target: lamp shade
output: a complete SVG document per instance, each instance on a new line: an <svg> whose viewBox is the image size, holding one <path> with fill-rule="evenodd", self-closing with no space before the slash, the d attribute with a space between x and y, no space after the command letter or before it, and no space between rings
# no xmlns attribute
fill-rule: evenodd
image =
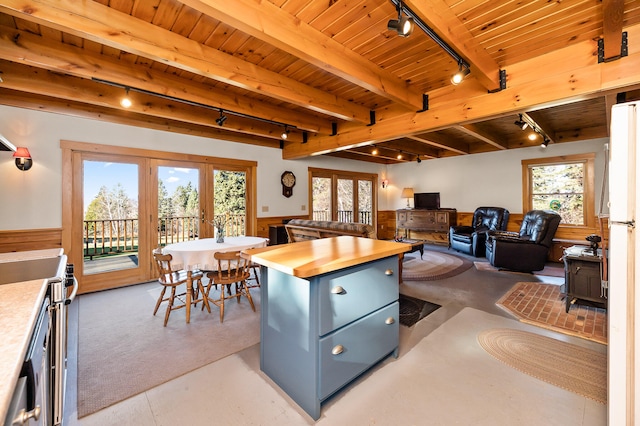
<svg viewBox="0 0 640 426"><path fill-rule="evenodd" d="M14 158L18 158L31 159L31 156L27 148L25 147L18 147L13 155Z"/></svg>
<svg viewBox="0 0 640 426"><path fill-rule="evenodd" d="M401 195L401 198L413 198L414 194L414 192L413 188L403 188Z"/></svg>

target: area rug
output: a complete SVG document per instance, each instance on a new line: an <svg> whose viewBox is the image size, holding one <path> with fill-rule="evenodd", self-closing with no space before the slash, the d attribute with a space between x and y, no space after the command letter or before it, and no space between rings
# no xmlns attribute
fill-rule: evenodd
<svg viewBox="0 0 640 426"><path fill-rule="evenodd" d="M402 281L422 281L435 280L447 278L457 275L469 269L473 265L472 261L453 255L439 252L426 250L421 258L423 259L406 256L403 264Z"/></svg>
<svg viewBox="0 0 640 426"><path fill-rule="evenodd" d="M537 334L513 329L490 329L478 334L478 342L486 351L497 359L522 372L551 384L578 394L604 404L607 402L607 354L599 352Z"/></svg>
<svg viewBox="0 0 640 426"><path fill-rule="evenodd" d="M543 270L533 272L534 275L546 276L559 277L564 277L564 266L546 265ZM483 261L477 261L473 263L478 271L486 271L497 272L495 271L514 273L520 273L529 274L524 272L518 272L514 271L502 270L493 266L489 262Z"/></svg>
<svg viewBox="0 0 640 426"><path fill-rule="evenodd" d="M258 343L260 339L259 323L260 294L255 288L251 292L257 311L252 311L246 298L239 303L233 301L226 303L224 322L220 324L218 307L212 306L212 313L192 308L190 324L186 324L184 308L171 312L167 326L163 327L164 313L163 304L155 317L152 313L162 286L155 282L143 284L79 296L78 377L78 417L82 417L147 390L186 373Z"/></svg>
<svg viewBox="0 0 640 426"><path fill-rule="evenodd" d="M400 324L409 327L413 326L417 322L436 310L442 306L437 304L420 299L400 294L399 297L399 310Z"/></svg>
<svg viewBox="0 0 640 426"><path fill-rule="evenodd" d="M562 333L582 338L607 345L607 313L605 309L590 306L573 304L567 314L565 307L564 295L560 291L560 286L535 282L519 282L495 303L500 307L517 317L520 321Z"/></svg>

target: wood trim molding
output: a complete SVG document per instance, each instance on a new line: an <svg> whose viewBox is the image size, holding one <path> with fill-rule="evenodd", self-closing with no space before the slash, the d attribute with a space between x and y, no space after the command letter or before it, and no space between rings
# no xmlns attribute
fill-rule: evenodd
<svg viewBox="0 0 640 426"><path fill-rule="evenodd" d="M62 228L47 228L45 229L9 230L0 231L0 253L56 248L62 248Z"/></svg>

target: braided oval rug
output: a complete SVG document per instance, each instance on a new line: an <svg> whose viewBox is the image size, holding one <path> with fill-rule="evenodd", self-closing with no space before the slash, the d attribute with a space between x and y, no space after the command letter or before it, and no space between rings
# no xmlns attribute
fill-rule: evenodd
<svg viewBox="0 0 640 426"><path fill-rule="evenodd" d="M497 359L517 370L548 383L591 399L603 404L607 404L607 354L533 333L512 329L489 329L478 334L477 339L482 348Z"/></svg>

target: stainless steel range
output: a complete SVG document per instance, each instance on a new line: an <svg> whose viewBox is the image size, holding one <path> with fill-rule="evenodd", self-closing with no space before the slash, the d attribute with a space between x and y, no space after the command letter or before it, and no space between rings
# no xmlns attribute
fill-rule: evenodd
<svg viewBox="0 0 640 426"><path fill-rule="evenodd" d="M41 279L45 279L48 287L47 294L40 310L16 391L25 396L16 395L16 401L24 399L21 407L13 407L16 414L12 419L14 424L62 425L63 420L66 380L67 358L67 307L75 297L79 285L73 274L73 265L67 263L67 256L62 254L52 257L37 257L37 250L15 261L7 262L0 262L0 284Z"/></svg>

